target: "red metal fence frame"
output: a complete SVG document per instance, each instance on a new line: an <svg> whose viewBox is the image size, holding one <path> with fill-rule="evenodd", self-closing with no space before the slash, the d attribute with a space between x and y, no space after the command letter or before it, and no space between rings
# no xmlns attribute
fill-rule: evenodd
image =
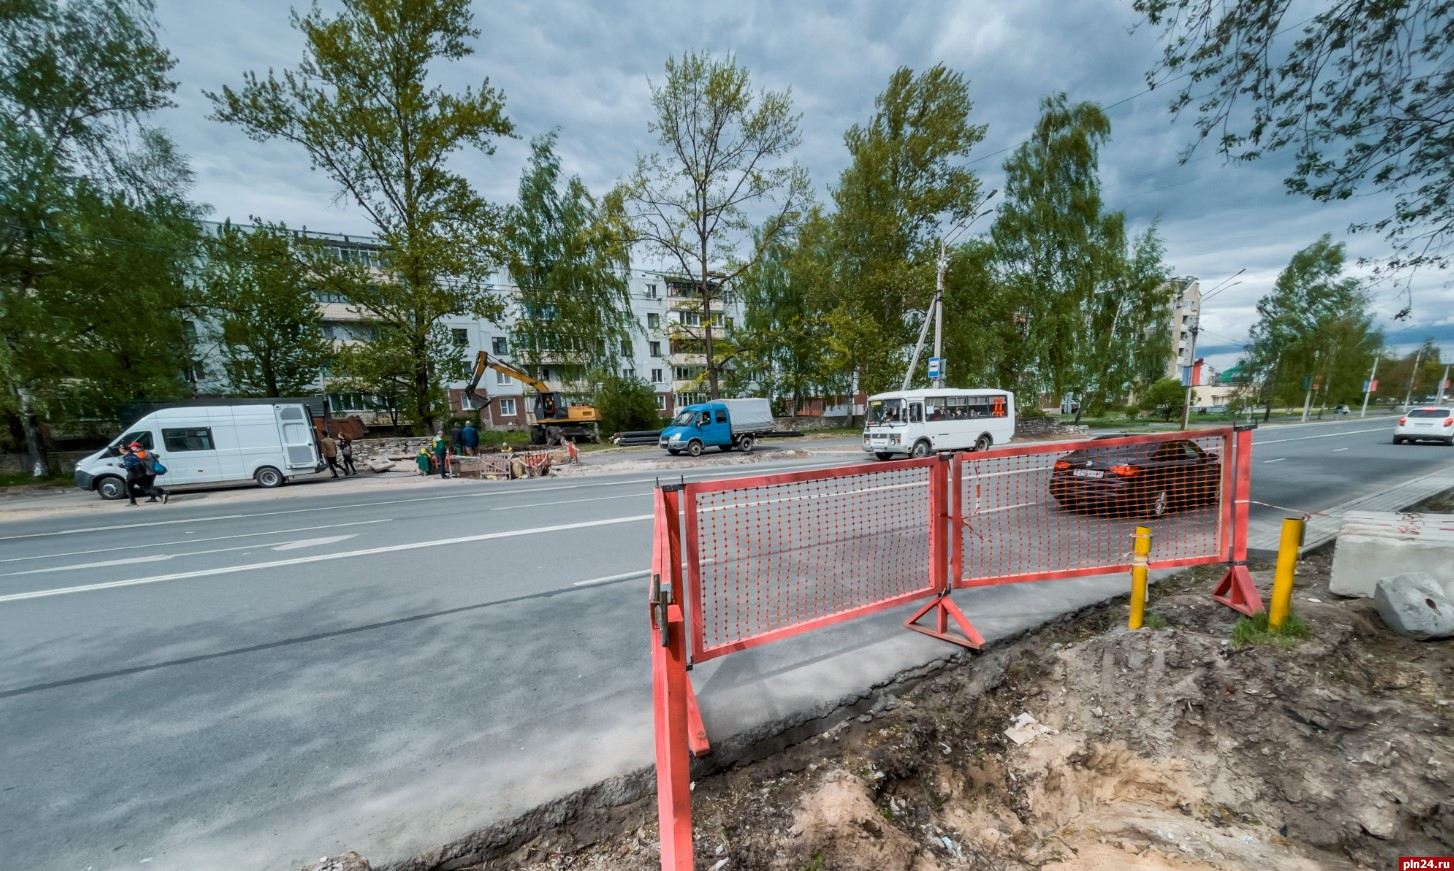
<svg viewBox="0 0 1454 871"><path fill-rule="evenodd" d="M942 530L936 533L939 524L931 525L929 546L924 556L927 569L923 586L906 593L767 631L752 634L724 644L706 646L704 633L701 558L698 548L699 539L698 500L701 494L857 476L866 477L900 470L921 468L926 470L930 519L947 515L945 487L935 485L936 478L943 478L947 465L941 458L932 457L790 473L690 483L683 486L683 507L685 526L686 596L690 634L691 662L700 662L872 614L943 592L945 574L934 574L938 562L935 551L943 551Z"/></svg>

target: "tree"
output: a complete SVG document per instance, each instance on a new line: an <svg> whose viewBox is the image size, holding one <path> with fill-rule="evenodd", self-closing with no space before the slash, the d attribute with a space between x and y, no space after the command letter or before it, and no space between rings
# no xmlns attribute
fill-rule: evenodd
<svg viewBox="0 0 1454 871"><path fill-rule="evenodd" d="M1297 163L1285 182L1289 190L1325 203L1346 199L1368 187L1394 195L1393 213L1371 223L1396 249L1392 266L1446 265L1454 222L1454 178L1447 169L1454 158L1454 56L1454 5L1432 0L1400 0L1372 5L1354 0L1332 0L1299 24L1285 24L1290 1L1221 3L1214 0L1136 0L1133 7L1162 35L1164 49L1160 65L1147 76L1151 83L1187 78L1171 103L1172 114L1195 113L1198 142L1211 138L1218 152L1236 160L1254 160L1274 151L1291 150ZM1294 39L1282 34L1299 29Z"/></svg>
<svg viewBox="0 0 1454 871"><path fill-rule="evenodd" d="M166 136L144 123L151 113L171 105L173 58L157 44L149 0L22 0L0 5L0 163L0 416L23 435L34 475L45 474L42 422L68 408L103 417L128 400L172 398L187 390L182 374L186 349L177 312L187 303L182 277L194 250L199 210L185 199L191 173Z"/></svg>
<svg viewBox="0 0 1454 871"><path fill-rule="evenodd" d="M407 361L407 400L409 416L430 428L445 407L444 381L462 377L462 364L444 334L443 319L454 314L496 319L504 307L491 290L491 276L500 256L500 210L486 202L450 164L451 157L465 148L490 156L496 137L513 135L513 126L503 113L503 97L484 80L478 88L450 94L436 84L439 62L460 61L473 53L466 41L478 36L467 0L422 0L405 4L389 0L342 0L342 13L330 19L315 5L306 17L293 13L291 24L305 36L305 56L297 68L262 78L249 71L240 89L208 94L217 120L237 125L258 141L281 140L304 148L314 165L338 184L339 198L353 201L374 227L382 244L378 273L370 280L345 282L355 310L378 327L378 341L397 345L373 353L392 362ZM343 368L368 356L361 351L340 359Z"/></svg>
<svg viewBox="0 0 1454 871"><path fill-rule="evenodd" d="M1081 399L1081 409L1097 408L1127 395L1147 366L1147 357L1165 359L1170 347L1161 337L1170 289L1162 259L1162 245L1154 226L1132 244L1128 243L1124 213L1104 210L1098 175L1098 150L1110 137L1110 124L1103 111L1093 103L1071 105L1063 92L1042 101L1042 115L1032 136L1006 160L1005 198L991 230L1000 284L1011 297L1009 318L1001 317L1002 345L1008 351L1004 373L1021 393L1073 393Z"/></svg>
<svg viewBox="0 0 1454 871"><path fill-rule="evenodd" d="M608 434L627 431L659 429L661 425L661 413L657 407L655 391L650 384L639 378L629 378L614 374L603 377L594 399L595 405L601 417L601 430Z"/></svg>
<svg viewBox="0 0 1454 871"><path fill-rule="evenodd" d="M268 224L256 219L254 228L241 228L226 222L207 244L207 256L199 281L203 307L215 325L215 335L223 351L225 368L232 389L244 395L277 397L300 395L318 380L319 372L333 359L332 345L324 336L310 271L320 257L319 246L281 224Z"/></svg>
<svg viewBox="0 0 1454 871"><path fill-rule="evenodd" d="M1258 319L1251 329L1248 364L1262 385L1262 403L1269 411L1273 405L1301 405L1309 387L1317 383L1319 398L1332 396L1344 402L1365 376L1373 355L1381 346L1381 336L1373 329L1368 294L1356 277L1342 277L1345 258L1343 244L1333 244L1328 234L1295 254L1278 278L1272 291L1256 303Z"/></svg>
<svg viewBox="0 0 1454 871"><path fill-rule="evenodd" d="M630 233L618 194L598 203L575 175L561 186L561 165L554 151L555 133L533 139L531 159L521 178L518 205L512 211L508 266L513 280L520 290L520 312L511 339L516 355L527 370L537 373L546 361L568 380L580 381L589 372L615 372L623 346L628 347L637 325L631 314L629 294Z"/></svg>
<svg viewBox="0 0 1454 871"><path fill-rule="evenodd" d="M705 53L686 52L680 60L668 58L664 83L651 87L652 103L658 117L647 126L664 150L638 158L636 168L623 193L638 239L653 246L686 277L677 321L671 325L674 342L701 349L710 397L718 399L720 370L724 362L716 347L722 301L738 279L793 222L810 189L806 171L787 157L799 143L799 116L792 112L789 91L752 91L749 74L730 55L720 61ZM749 211L761 221L754 249L740 254L738 246L750 230Z"/></svg>
<svg viewBox="0 0 1454 871"><path fill-rule="evenodd" d="M905 318L905 312L927 309L934 290L938 242L948 230L973 218L982 201L978 179L964 165L972 148L983 139L985 128L968 123L972 105L964 76L937 65L917 75L907 68L897 70L875 102L875 114L867 124L851 126L844 137L851 159L832 194L838 210L833 222L840 266L830 317L836 326L852 329L837 335L838 350L862 389L872 392L902 383L902 349L913 341L913 323Z"/></svg>
<svg viewBox="0 0 1454 871"><path fill-rule="evenodd" d="M1169 421L1173 415L1180 412L1185 401L1186 389L1179 380L1172 378L1164 378L1153 383L1142 396L1138 404L1140 409L1160 415L1163 421Z"/></svg>

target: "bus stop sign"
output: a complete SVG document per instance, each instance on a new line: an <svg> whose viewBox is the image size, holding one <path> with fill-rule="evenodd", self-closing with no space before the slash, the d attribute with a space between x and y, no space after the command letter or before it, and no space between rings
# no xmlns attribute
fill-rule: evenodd
<svg viewBox="0 0 1454 871"><path fill-rule="evenodd" d="M928 358L928 378L933 379L941 378L942 358L936 356Z"/></svg>

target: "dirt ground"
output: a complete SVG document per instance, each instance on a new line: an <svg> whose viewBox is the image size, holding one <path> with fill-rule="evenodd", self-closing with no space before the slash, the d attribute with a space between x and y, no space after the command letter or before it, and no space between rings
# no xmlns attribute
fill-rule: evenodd
<svg viewBox="0 0 1454 871"><path fill-rule="evenodd" d="M1231 871L1396 868L1398 856L1454 856L1454 641L1419 643L1387 630L1369 600L1343 600L1327 593L1331 548L1304 558L1298 569L1293 612L1311 632L1291 647L1233 643L1237 613L1210 600L1221 567L1188 570L1153 587L1147 628L1127 633L1125 601L1094 608L968 658L906 688L867 714L768 758L703 778L693 786L695 866L700 871L949 871L1220 869ZM590 812L506 854L469 868L479 871L644 871L661 867L654 796L625 806ZM1273 566L1253 564L1254 575L1267 598ZM1454 511L1448 496L1424 510ZM1020 744L1006 733L1021 720Z"/></svg>

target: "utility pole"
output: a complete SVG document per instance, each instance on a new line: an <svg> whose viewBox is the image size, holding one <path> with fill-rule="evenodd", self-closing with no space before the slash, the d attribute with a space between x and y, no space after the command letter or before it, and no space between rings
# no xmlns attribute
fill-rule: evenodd
<svg viewBox="0 0 1454 871"><path fill-rule="evenodd" d="M1370 395L1374 387L1379 356L1375 355L1368 381L1365 386L1365 394L1361 412L1360 413L1360 418L1365 417L1369 401Z"/></svg>
<svg viewBox="0 0 1454 871"><path fill-rule="evenodd" d="M1450 366L1446 364L1438 389L1439 398L1438 400L1441 405L1445 402Z"/></svg>
<svg viewBox="0 0 1454 871"><path fill-rule="evenodd" d="M1406 407L1411 403L1411 399L1413 388L1417 374L1418 368L1421 362L1422 347L1420 347L1417 354L1411 373L1405 399L1404 406Z"/></svg>
<svg viewBox="0 0 1454 871"><path fill-rule="evenodd" d="M937 373L931 386L935 389L942 389L944 385L944 363L942 355L942 318L944 281L946 266L946 245L941 238L937 268L936 291L934 298L934 357L938 362Z"/></svg>
<svg viewBox="0 0 1454 871"><path fill-rule="evenodd" d="M1308 418L1313 390L1316 378L1316 371L1321 352L1316 350L1313 366L1310 373L1307 377L1308 381L1308 386L1306 390L1305 402L1302 410L1301 421L1306 422Z"/></svg>

